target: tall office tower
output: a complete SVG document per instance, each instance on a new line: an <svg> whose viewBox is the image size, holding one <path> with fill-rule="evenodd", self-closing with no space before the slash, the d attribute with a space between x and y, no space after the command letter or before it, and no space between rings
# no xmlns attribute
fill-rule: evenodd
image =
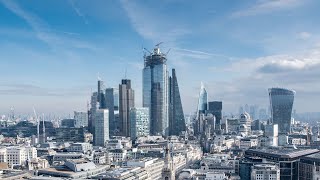
<svg viewBox="0 0 320 180"><path fill-rule="evenodd" d="M99 104L98 101L98 93L96 92L94 92L91 97L90 108L88 116L88 128L90 133L94 135L95 131L95 113L97 109L97 105Z"/></svg>
<svg viewBox="0 0 320 180"><path fill-rule="evenodd" d="M208 95L203 83L201 81L201 87L199 95L198 106L198 112L203 113L205 113L206 109L207 111L208 101Z"/></svg>
<svg viewBox="0 0 320 180"><path fill-rule="evenodd" d="M97 109L95 113L95 128L94 141L94 145L97 146L105 146L105 143L108 139L109 141L109 122L108 117L109 119L109 114L107 109Z"/></svg>
<svg viewBox="0 0 320 180"><path fill-rule="evenodd" d="M98 77L98 83L97 81L98 85L97 83L98 87L98 91L97 89L98 94L98 98L97 99L100 104L101 102L101 92L103 92L104 86L104 84L102 80Z"/></svg>
<svg viewBox="0 0 320 180"><path fill-rule="evenodd" d="M170 130L169 134L172 135L179 135L180 133L181 132L186 130L185 118L184 116L182 104L180 95L178 83L176 75L175 69L172 69L172 77L170 77L169 85L170 93L169 99L170 104L169 123L169 130Z"/></svg>
<svg viewBox="0 0 320 180"><path fill-rule="evenodd" d="M167 136L169 133L169 85L168 81L169 81L167 68L166 61L167 61L166 54L160 53L159 43L154 49L152 54L151 52L148 56L144 55L143 83L143 107L149 108L150 112L150 131L152 135L159 135L159 134Z"/></svg>
<svg viewBox="0 0 320 180"><path fill-rule="evenodd" d="M109 111L109 121L110 135L114 135L114 130L116 129L116 125L114 115L114 88L107 88L105 91L105 95L106 109L110 110Z"/></svg>
<svg viewBox="0 0 320 180"><path fill-rule="evenodd" d="M213 102L209 102L208 104L209 108L208 106L208 112L215 116L216 120L216 122L215 127L219 129L220 129L222 117L222 102L220 101L211 101Z"/></svg>
<svg viewBox="0 0 320 180"><path fill-rule="evenodd" d="M131 108L130 111L130 129L131 127L130 136L133 141L136 137L148 136L150 132L149 109L147 108Z"/></svg>
<svg viewBox="0 0 320 180"><path fill-rule="evenodd" d="M134 91L131 87L131 80L127 79L123 79L121 84L119 86L119 106L120 126L120 131L123 136L129 137L130 135L130 116L129 118L130 113L130 109L134 107Z"/></svg>
<svg viewBox="0 0 320 180"><path fill-rule="evenodd" d="M114 88L114 92L113 90L114 94L114 109L115 111L119 110L119 89L118 88Z"/></svg>
<svg viewBox="0 0 320 180"><path fill-rule="evenodd" d="M88 113L86 112L82 112L74 111L75 127L77 128L84 127L88 127Z"/></svg>
<svg viewBox="0 0 320 180"><path fill-rule="evenodd" d="M273 124L278 124L278 128L279 134L286 134L290 132L291 122L291 118L292 110L294 99L295 91L281 88L270 88L269 91L269 95L271 111L271 117Z"/></svg>

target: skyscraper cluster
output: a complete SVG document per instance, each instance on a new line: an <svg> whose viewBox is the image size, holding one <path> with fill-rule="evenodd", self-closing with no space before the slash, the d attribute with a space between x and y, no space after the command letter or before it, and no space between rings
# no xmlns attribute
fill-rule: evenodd
<svg viewBox="0 0 320 180"><path fill-rule="evenodd" d="M117 135L134 138L149 135L161 135L165 136L172 135L179 135L181 132L186 130L185 119L182 106L176 70L172 69L171 77L166 63L167 59L167 55L161 52L159 44L154 48L152 53L146 54L144 56L143 82L142 107L135 107L134 91L132 88L132 81L129 79L123 79L119 85L119 89L111 88L105 88L104 82L99 77L97 87L97 92L93 92L91 97L90 106L88 113L89 124L88 122L89 131L95 136L99 137L100 139L94 138L94 142L97 146L102 144L96 141L101 141L101 137L108 137L113 135ZM102 131L102 129L108 129L108 131ZM102 121L108 121L108 123L103 123Z"/></svg>

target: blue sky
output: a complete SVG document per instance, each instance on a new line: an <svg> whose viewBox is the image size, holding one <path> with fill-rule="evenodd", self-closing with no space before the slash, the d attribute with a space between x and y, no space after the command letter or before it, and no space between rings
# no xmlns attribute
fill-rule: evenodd
<svg viewBox="0 0 320 180"><path fill-rule="evenodd" d="M124 78L126 68L128 78L132 79L136 95L136 105L141 106L142 73L143 61L142 46L151 49L157 42L163 42L161 51L165 52L171 48L168 58L168 67L176 68L185 114L195 110L201 81L203 81L208 91L210 100L223 100L225 112L237 112L239 105L247 103L267 106L268 102L267 87L283 87L297 90L295 106L298 112L319 111L317 104L320 100L319 92L320 88L320 38L319 34L320 0L256 0L230 1L220 0L214 1L172 0L156 1L150 0L146 1L64 0L47 1L40 0L26 1L0 0L0 100L0 112L7 113L12 105L20 113L31 112L34 105L39 112L70 113L74 110L85 110L91 91L96 89L96 83L98 72L108 87L117 87L121 79Z"/></svg>

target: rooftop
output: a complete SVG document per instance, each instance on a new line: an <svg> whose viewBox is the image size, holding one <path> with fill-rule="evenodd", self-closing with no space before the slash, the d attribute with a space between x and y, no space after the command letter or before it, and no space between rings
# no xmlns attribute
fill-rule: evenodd
<svg viewBox="0 0 320 180"><path fill-rule="evenodd" d="M262 153L267 154L273 156L277 156L283 158L294 158L311 154L315 153L320 152L319 150L315 149L250 149L245 152L248 153L246 152L253 153Z"/></svg>

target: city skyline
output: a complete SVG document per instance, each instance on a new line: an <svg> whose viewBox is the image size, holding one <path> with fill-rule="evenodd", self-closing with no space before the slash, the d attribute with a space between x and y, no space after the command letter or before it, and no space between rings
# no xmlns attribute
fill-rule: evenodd
<svg viewBox="0 0 320 180"><path fill-rule="evenodd" d="M0 113L7 114L13 105L17 113L32 113L33 106L40 112L53 112L70 114L74 111L84 111L96 84L98 73L106 87L116 87L119 81L124 78L132 79L137 108L142 106L142 78L143 58L142 47L152 50L156 43L165 42L160 46L164 53L171 49L168 55L168 67L177 69L179 76L179 87L185 115L196 111L198 98L199 85L202 80L207 90L209 101L223 101L223 112L237 112L240 105L247 104L255 104L266 108L268 104L268 88L279 87L297 90L294 107L298 112L319 111L315 103L320 99L316 96L320 88L317 77L320 71L319 25L312 23L317 20L319 2L312 0L303 1L292 0L266 1L262 0L252 3L248 1L228 3L227 2L187 3L176 1L166 1L154 7L154 2L130 1L109 2L97 1L94 5L87 1L62 1L46 2L36 1L31 3L1 0L0 5L0 16L4 17L0 27L0 48L2 49L0 65L0 96L3 102L0 106ZM64 16L63 21L55 15ZM193 11L192 16L184 13ZM177 8L174 12L171 8Z"/></svg>

